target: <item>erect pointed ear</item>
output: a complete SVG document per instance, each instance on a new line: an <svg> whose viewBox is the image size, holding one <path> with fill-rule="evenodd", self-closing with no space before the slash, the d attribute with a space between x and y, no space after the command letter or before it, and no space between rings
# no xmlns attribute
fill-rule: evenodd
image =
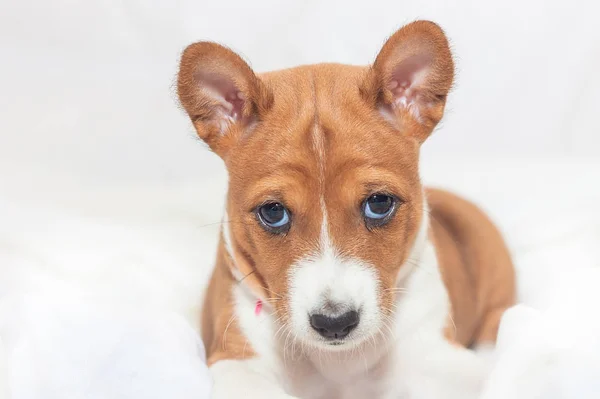
<svg viewBox="0 0 600 399"><path fill-rule="evenodd" d="M376 59L361 90L366 99L371 102L389 120L407 134L411 135L421 142L425 140L442 117L447 95L452 85L454 73L454 65L446 36L439 26L430 21L417 21L403 27L387 40Z"/></svg>
<svg viewBox="0 0 600 399"><path fill-rule="evenodd" d="M222 158L227 151L237 140L245 129L267 112L272 102L272 94L242 58L227 48L211 42L201 42L190 45L185 49L181 58L177 87L179 100L190 117L199 136Z"/></svg>

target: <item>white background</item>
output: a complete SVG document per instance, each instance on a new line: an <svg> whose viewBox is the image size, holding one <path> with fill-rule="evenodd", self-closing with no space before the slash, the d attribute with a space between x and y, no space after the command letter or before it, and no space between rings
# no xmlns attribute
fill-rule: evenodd
<svg viewBox="0 0 600 399"><path fill-rule="evenodd" d="M30 183L59 175L80 183L166 182L206 176L222 170L219 160L196 141L187 119L177 107L172 88L180 51L194 40L212 40L228 45L245 56L257 72L323 61L363 64L371 62L385 39L400 26L419 17L439 22L450 37L457 60L458 76L444 123L425 147L425 161L441 157L453 159L472 158L525 158L600 157L600 134L596 118L600 110L600 29L596 20L600 14L598 2L542 0L466 1L301 1L151 1L1 0L0 32L0 178Z"/></svg>

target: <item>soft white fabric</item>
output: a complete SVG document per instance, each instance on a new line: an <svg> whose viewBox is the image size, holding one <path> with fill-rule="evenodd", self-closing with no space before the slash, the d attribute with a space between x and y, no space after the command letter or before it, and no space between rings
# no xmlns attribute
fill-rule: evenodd
<svg viewBox="0 0 600 399"><path fill-rule="evenodd" d="M504 314L498 341L495 367L487 383L482 399L529 399L533 398L552 399L564 399L568 398L587 399L597 398L600 393L600 320L597 316L597 307L600 302L600 268L577 271L573 273L565 272L559 273L561 283L553 287L557 297L553 304L543 312L520 304Z"/></svg>
<svg viewBox="0 0 600 399"><path fill-rule="evenodd" d="M112 398L116 399L143 398L163 399L173 397L194 399L208 396L210 381L204 359L204 348L197 334L181 316L158 309L127 309L123 305L116 307L85 300L61 287L60 292L29 294L4 300L0 329L7 352L5 361L8 366L9 393L14 399Z"/></svg>
<svg viewBox="0 0 600 399"><path fill-rule="evenodd" d="M162 223L140 204L136 207L143 220L134 221L136 210L131 206L126 216L103 217L99 211L91 218L72 210L68 212L57 206L16 205L0 197L0 262L2 273L0 284L0 391L5 390L3 398L23 399L80 398L208 398L210 383L205 362L205 350L198 335L199 305L210 259L214 250L215 234L204 234L202 226L194 226L194 216L175 214L180 210L172 206L163 208L162 217L169 220ZM177 219L188 216L188 229L177 227ZM86 204L99 204L97 199Z"/></svg>

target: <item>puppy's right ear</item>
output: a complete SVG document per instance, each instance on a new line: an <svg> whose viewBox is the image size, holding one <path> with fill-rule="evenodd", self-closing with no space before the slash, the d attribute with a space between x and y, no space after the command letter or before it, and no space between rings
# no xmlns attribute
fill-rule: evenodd
<svg viewBox="0 0 600 399"><path fill-rule="evenodd" d="M273 95L242 58L231 50L212 42L201 42L190 45L185 49L181 58L177 87L179 99L191 119L199 137L205 141L215 153L223 157L250 124L259 120L269 109L273 100Z"/></svg>

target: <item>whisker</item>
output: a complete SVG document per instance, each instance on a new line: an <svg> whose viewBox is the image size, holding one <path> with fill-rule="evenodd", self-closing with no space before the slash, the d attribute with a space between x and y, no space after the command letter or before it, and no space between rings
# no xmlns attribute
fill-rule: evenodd
<svg viewBox="0 0 600 399"><path fill-rule="evenodd" d="M248 277L252 275L256 272L256 270L252 270L252 271L243 276L240 280L237 281L238 284L240 284Z"/></svg>
<svg viewBox="0 0 600 399"><path fill-rule="evenodd" d="M237 317L235 313L235 311L230 318L223 333L222 344L222 350L226 351L226 336L229 328L233 322Z"/></svg>

